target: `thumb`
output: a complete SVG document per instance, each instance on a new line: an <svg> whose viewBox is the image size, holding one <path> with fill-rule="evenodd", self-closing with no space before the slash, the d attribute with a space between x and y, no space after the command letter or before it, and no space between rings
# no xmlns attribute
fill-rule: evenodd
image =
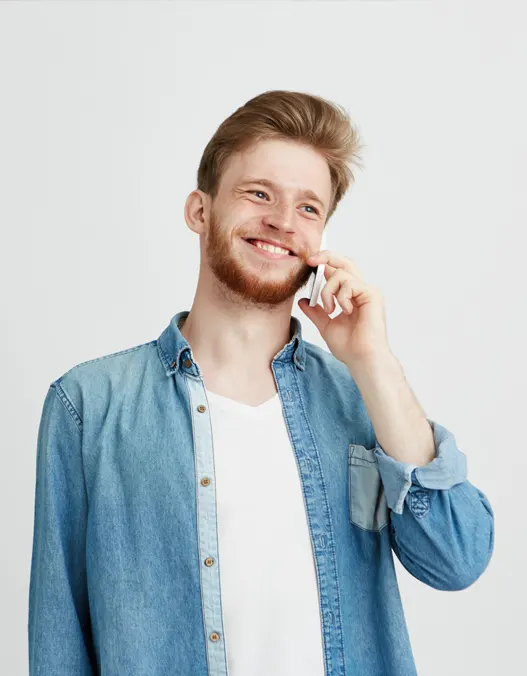
<svg viewBox="0 0 527 676"><path fill-rule="evenodd" d="M301 298L297 304L300 308L315 325L321 333L329 319L328 315L320 305L310 307L308 298Z"/></svg>

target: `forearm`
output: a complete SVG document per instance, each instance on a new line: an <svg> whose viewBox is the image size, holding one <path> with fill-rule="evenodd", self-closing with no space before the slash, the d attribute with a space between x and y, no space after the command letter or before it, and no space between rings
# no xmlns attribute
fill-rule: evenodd
<svg viewBox="0 0 527 676"><path fill-rule="evenodd" d="M401 364L393 354L390 352L347 365L361 393L379 443L385 452L396 460L418 466L424 466L433 460L436 455L433 433L425 415L406 380Z"/></svg>

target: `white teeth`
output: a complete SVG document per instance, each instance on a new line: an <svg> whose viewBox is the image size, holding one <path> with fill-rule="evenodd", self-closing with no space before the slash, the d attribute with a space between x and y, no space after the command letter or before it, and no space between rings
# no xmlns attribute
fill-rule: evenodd
<svg viewBox="0 0 527 676"><path fill-rule="evenodd" d="M255 246L273 253L285 254L289 255L289 250L274 246L267 243L264 243L259 241L255 241Z"/></svg>

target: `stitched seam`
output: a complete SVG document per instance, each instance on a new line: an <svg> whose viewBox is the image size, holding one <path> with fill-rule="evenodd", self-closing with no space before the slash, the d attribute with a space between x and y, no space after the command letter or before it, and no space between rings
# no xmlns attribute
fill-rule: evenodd
<svg viewBox="0 0 527 676"><path fill-rule="evenodd" d="M156 340L157 341L154 341L158 350L159 355L163 365L165 368L169 368L169 367L171 363L160 341Z"/></svg>
<svg viewBox="0 0 527 676"><path fill-rule="evenodd" d="M78 368L85 365L90 364L106 359L117 356L126 354L142 348L147 347L156 343L157 339L129 348L109 354L94 358L77 364L68 370L59 380L60 380L66 375Z"/></svg>
<svg viewBox="0 0 527 676"><path fill-rule="evenodd" d="M295 369L291 367L293 380L300 405L304 416L309 420L301 392L298 375ZM328 519L330 531L333 535L334 531L332 520L328 494L325 488L325 482L322 482L325 505L328 515ZM342 617L341 590L337 579L335 582L337 601L337 607L335 610L340 620ZM334 544L334 537L332 537L330 543L328 539L328 549L331 553L335 569L337 568L336 551ZM318 456L318 448L312 430L311 425L307 425L312 444ZM344 651L344 640L342 630L339 634L341 651ZM321 616L321 628L326 635L323 619ZM330 659L328 654L324 648L324 655L326 660ZM318 568L318 562L316 562L316 557L313 550L316 565ZM309 515L306 508L306 515L309 521ZM288 434L291 427L287 424Z"/></svg>
<svg viewBox="0 0 527 676"><path fill-rule="evenodd" d="M68 412L71 416L79 431L82 434L83 423L81 418L62 386L59 382L55 382L50 385L54 390ZM86 480L82 447L82 435L81 437L80 461L83 485L86 502L88 506L88 494L86 484Z"/></svg>
<svg viewBox="0 0 527 676"><path fill-rule="evenodd" d="M81 418L74 406L66 394L60 382L56 381L50 385L55 391L58 397L72 418L79 430L82 431L83 423Z"/></svg>
<svg viewBox="0 0 527 676"><path fill-rule="evenodd" d="M369 464L369 465L373 465L378 464L376 458L373 460L369 460L360 456L355 455L356 446L361 444L349 444L349 454L348 459L350 464L360 465L362 461Z"/></svg>
<svg viewBox="0 0 527 676"><path fill-rule="evenodd" d="M371 533L381 533L391 522L389 517L387 521L380 529L369 529L362 526L355 522L350 519L350 523L364 532Z"/></svg>

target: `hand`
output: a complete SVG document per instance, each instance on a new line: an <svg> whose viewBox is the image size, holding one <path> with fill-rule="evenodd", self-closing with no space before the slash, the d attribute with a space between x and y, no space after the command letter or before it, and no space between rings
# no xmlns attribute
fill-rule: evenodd
<svg viewBox="0 0 527 676"><path fill-rule="evenodd" d="M386 318L383 298L378 288L366 284L356 265L350 260L331 251L323 250L307 259L307 263L314 267L325 262L324 274L327 282L321 293L321 298L324 308L319 303L314 307L309 307L309 299L303 297L298 304L301 309L316 326L331 352L335 357L349 366L358 360L362 360L391 352L388 343L386 327ZM336 310L335 297L343 311L333 319L328 316Z"/></svg>

